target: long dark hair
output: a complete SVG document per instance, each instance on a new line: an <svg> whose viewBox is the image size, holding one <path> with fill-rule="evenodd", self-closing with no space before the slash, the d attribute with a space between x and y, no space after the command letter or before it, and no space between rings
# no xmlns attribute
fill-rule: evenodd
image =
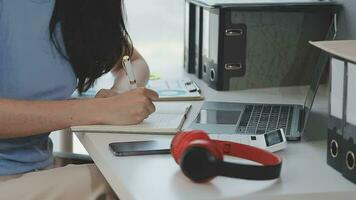
<svg viewBox="0 0 356 200"><path fill-rule="evenodd" d="M55 6L49 26L50 38L61 55L71 63L77 78L77 88L79 93L88 90L94 83L96 79L105 73L109 72L117 63L121 66L121 59L124 54L131 55L133 50L132 44L124 23L125 15L122 0L56 0ZM61 31L63 39L58 35L58 31Z"/></svg>

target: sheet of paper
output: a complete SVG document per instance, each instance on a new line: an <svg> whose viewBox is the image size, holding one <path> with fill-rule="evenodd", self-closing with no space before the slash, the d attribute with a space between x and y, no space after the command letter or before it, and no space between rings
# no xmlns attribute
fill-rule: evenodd
<svg viewBox="0 0 356 200"><path fill-rule="evenodd" d="M347 102L346 121L354 125L356 125L356 65L354 64L348 63L348 79L347 98Z"/></svg>
<svg viewBox="0 0 356 200"><path fill-rule="evenodd" d="M150 116L140 124L136 125L137 128L141 128L160 129L177 129L179 126L181 122L182 118L184 114L164 114L161 113L157 114L153 114Z"/></svg>
<svg viewBox="0 0 356 200"><path fill-rule="evenodd" d="M342 119L343 107L343 95L344 75L344 62L333 58L331 61L331 86L330 103L331 105L330 110L330 114L335 117Z"/></svg>
<svg viewBox="0 0 356 200"><path fill-rule="evenodd" d="M108 132L115 133L113 132L122 133L174 133L180 129L184 118L183 114L179 115L175 114L153 114L141 123L136 125L97 125L77 126L71 127L73 132Z"/></svg>
<svg viewBox="0 0 356 200"><path fill-rule="evenodd" d="M156 113L167 114L183 114L187 112L187 109L189 109L191 105L190 103L186 103L170 102L155 102L154 104L156 108Z"/></svg>
<svg viewBox="0 0 356 200"><path fill-rule="evenodd" d="M175 133L180 129L182 125L185 120L185 116L191 106L190 103L163 102L155 102L156 112L152 114L146 119L142 123L134 125L93 125L75 126L71 127L72 131L77 132L115 132L119 133L123 132L140 133Z"/></svg>
<svg viewBox="0 0 356 200"><path fill-rule="evenodd" d="M159 94L160 100L164 100L175 99L175 100L184 99L190 100L191 99L202 98L198 88L196 86L190 79L180 79L178 80L150 80L146 86L148 88L154 90Z"/></svg>

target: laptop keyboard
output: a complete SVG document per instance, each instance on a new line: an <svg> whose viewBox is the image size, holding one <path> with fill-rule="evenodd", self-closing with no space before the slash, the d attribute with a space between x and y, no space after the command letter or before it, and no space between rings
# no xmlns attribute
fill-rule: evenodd
<svg viewBox="0 0 356 200"><path fill-rule="evenodd" d="M239 124L237 128L238 133L247 134L263 134L270 131L282 128L285 130L286 134L290 132L290 122L292 117L293 111L293 106L275 105L246 105L244 112L242 116Z"/></svg>

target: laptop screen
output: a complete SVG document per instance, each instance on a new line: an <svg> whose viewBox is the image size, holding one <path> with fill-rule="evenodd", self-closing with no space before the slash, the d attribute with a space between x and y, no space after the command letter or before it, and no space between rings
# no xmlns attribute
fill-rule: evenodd
<svg viewBox="0 0 356 200"><path fill-rule="evenodd" d="M196 119L196 123L203 124L230 124L235 125L237 122L239 118L241 112L239 111L222 110L206 109L201 109L199 114Z"/></svg>
<svg viewBox="0 0 356 200"><path fill-rule="evenodd" d="M320 83L321 79L329 60L329 58L328 54L322 51L320 51L320 53L314 72L311 79L309 88L304 104L304 120L303 127L302 131L304 132L306 126L309 118L311 109ZM325 38L325 40L334 40L336 36L337 32L336 21L335 23L336 17L335 15L334 17L331 24L330 23L329 29Z"/></svg>
<svg viewBox="0 0 356 200"><path fill-rule="evenodd" d="M323 73L324 72L328 62L328 56L325 52L321 52L313 75L310 84L304 104L304 120L302 132L304 132L310 113L315 97L317 93L318 87L319 89L319 84L321 80Z"/></svg>

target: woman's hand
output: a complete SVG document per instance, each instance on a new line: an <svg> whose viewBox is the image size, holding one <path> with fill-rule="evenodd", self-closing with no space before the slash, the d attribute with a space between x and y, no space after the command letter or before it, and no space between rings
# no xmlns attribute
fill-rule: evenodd
<svg viewBox="0 0 356 200"><path fill-rule="evenodd" d="M143 88L138 88L118 95L117 93L111 90L100 90L96 96L98 101L100 100L100 106L98 106L100 119L97 120L103 124L114 124L123 125L136 124L140 123L152 113L155 111L155 105L151 102L158 99L158 94L154 91L149 89Z"/></svg>
<svg viewBox="0 0 356 200"><path fill-rule="evenodd" d="M114 90L110 89L100 89L95 96L95 98L106 98L114 96L120 94Z"/></svg>

